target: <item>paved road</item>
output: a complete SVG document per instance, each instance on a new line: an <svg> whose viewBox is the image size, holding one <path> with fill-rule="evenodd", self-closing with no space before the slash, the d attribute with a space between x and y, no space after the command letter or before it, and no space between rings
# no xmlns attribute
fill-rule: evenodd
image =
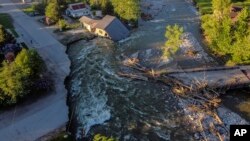
<svg viewBox="0 0 250 141"><path fill-rule="evenodd" d="M65 89L64 82L65 77L69 74L70 70L69 68L70 64L67 54L65 54L66 47L61 44L51 35L33 19L25 14L16 7L16 5L9 0L1 0L1 4L0 13L9 13L14 20L14 25L19 35L23 35L23 39L26 44L35 48L39 53L45 61L49 69L53 71L56 87L55 92L43 98L36 101L29 105L24 105L3 113L0 113L0 139L6 141L32 141L54 130L59 127L63 126L68 120L68 108L66 104L66 98L67 90ZM32 46L31 43L31 39L32 41Z"/></svg>

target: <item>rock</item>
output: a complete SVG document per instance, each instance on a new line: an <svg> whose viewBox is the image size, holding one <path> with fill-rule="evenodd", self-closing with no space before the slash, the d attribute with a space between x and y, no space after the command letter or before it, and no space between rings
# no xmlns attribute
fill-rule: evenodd
<svg viewBox="0 0 250 141"><path fill-rule="evenodd" d="M151 55L152 49L147 49L146 51L146 55L149 56Z"/></svg>
<svg viewBox="0 0 250 141"><path fill-rule="evenodd" d="M200 138L200 134L198 132L194 134L194 138L197 140L201 139Z"/></svg>
<svg viewBox="0 0 250 141"><path fill-rule="evenodd" d="M137 53L133 53L131 56L131 58L138 58L139 52L135 52Z"/></svg>

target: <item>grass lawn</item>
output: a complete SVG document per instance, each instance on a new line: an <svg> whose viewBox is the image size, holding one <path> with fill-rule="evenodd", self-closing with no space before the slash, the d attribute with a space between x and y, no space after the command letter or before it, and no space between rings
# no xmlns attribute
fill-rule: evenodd
<svg viewBox="0 0 250 141"><path fill-rule="evenodd" d="M10 29L12 33L13 33L15 37L18 37L18 34L16 32L14 27L12 23L12 19L10 15L5 13L0 13L0 24L4 26L6 29Z"/></svg>
<svg viewBox="0 0 250 141"><path fill-rule="evenodd" d="M207 14L211 14L212 12L212 0L194 0L195 3L197 8L199 9L199 11L202 15ZM241 0L232 0L233 4L233 5L240 6L248 6L250 9L250 2L249 0L247 1L241 2Z"/></svg>
<svg viewBox="0 0 250 141"><path fill-rule="evenodd" d="M28 6L30 7L27 7L21 10L23 11L23 12L27 14L32 13L34 12L34 8L32 6Z"/></svg>

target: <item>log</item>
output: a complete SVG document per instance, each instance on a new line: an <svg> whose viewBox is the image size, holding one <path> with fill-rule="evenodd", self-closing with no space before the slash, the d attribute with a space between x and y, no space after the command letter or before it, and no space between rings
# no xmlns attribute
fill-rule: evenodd
<svg viewBox="0 0 250 141"><path fill-rule="evenodd" d="M118 75L124 77L126 77L139 80L148 81L148 78L143 76L136 75L132 74L127 74L119 72Z"/></svg>

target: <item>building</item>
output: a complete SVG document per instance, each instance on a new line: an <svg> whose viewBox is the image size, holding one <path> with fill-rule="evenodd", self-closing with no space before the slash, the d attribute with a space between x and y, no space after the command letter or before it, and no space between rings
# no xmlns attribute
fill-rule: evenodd
<svg viewBox="0 0 250 141"><path fill-rule="evenodd" d="M109 38L114 41L118 41L125 38L129 35L129 31L123 23L117 18L113 16L107 15L100 20L98 20L92 19L86 16L84 16L80 18L80 22L82 23L83 27L87 29L89 31L99 36L105 37Z"/></svg>
<svg viewBox="0 0 250 141"><path fill-rule="evenodd" d="M90 15L91 11L90 13L90 8L87 4L79 3L75 3L73 4L69 4L68 7L65 12L67 16L72 16L70 17L78 18L84 16Z"/></svg>

